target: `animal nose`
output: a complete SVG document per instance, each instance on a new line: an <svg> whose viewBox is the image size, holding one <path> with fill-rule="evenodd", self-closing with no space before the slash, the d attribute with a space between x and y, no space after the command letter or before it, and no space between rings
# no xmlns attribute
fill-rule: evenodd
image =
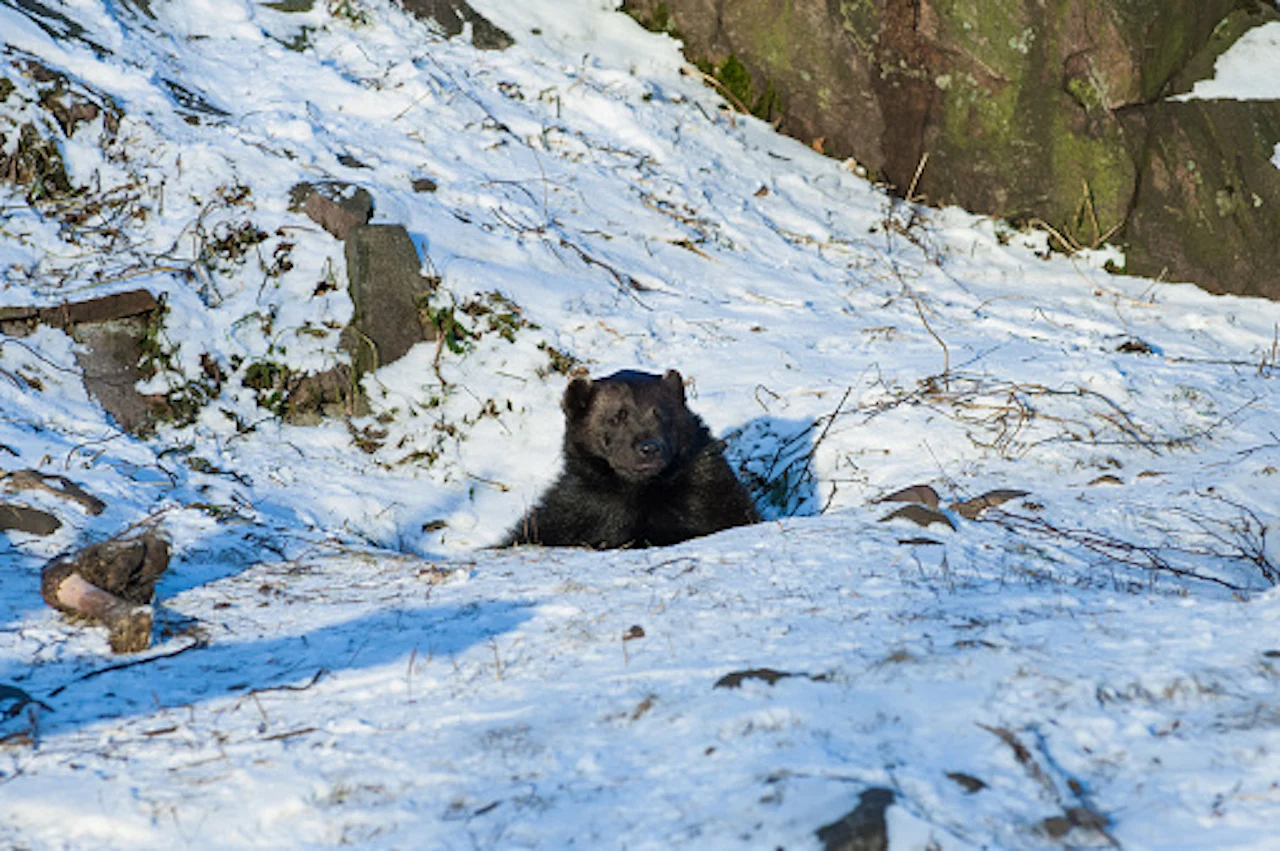
<svg viewBox="0 0 1280 851"><path fill-rule="evenodd" d="M657 439L651 439L640 442L635 449L642 458L649 459L656 457L661 453L662 445L661 441Z"/></svg>

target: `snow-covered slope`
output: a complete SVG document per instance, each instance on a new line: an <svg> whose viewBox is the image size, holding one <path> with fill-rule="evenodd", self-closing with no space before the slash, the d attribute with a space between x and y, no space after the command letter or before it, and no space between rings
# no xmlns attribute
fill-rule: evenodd
<svg viewBox="0 0 1280 851"><path fill-rule="evenodd" d="M96 203L56 198L28 205L19 186L0 200L0 306L43 305L145 287L167 300L152 392L186 386L213 395L190 423L142 439L121 432L84 391L70 338L52 328L0 341L0 466L66 475L108 503L97 517L49 494L20 494L64 521L48 539L11 533L0 591L0 682L38 699L0 723L0 843L21 847L818 848L816 830L852 810L868 787L891 788L890 847L1269 848L1280 811L1278 676L1280 306L1103 272L1117 252L1050 254L1048 237L966 214L897 204L848 169L725 109L664 36L649 34L601 0L473 3L517 40L507 52L480 52L381 2L333 2L293 14L248 1L140 4L84 0L41 17L35 4L0 4L7 62L38 62L111 98L122 117L84 122L62 149L68 172ZM592 371L681 369L692 401L759 495L768 522L659 551L487 551L556 471L563 380L548 352L572 356ZM372 414L313 427L283 425L246 380L257 364L314 372L342 361L338 331L351 317L341 244L288 206L292 185L320 179L360 184L374 195L377 221L405 224L441 288L440 309L496 292L521 310L515 340L485 332L462 354L426 343L365 379ZM51 554L149 522L172 538L176 560L159 588L158 646L120 668L97 629L70 624L40 602L38 569ZM875 500L914 483L940 492L947 522L921 528ZM40 118L39 80L28 72L0 111L14 125ZM1029 492L971 519L945 506L998 489ZM722 687L722 676L762 668L792 675Z"/></svg>

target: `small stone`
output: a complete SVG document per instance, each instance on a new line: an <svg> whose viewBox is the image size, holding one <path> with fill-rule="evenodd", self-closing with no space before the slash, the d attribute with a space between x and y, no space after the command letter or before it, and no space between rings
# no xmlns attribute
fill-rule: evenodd
<svg viewBox="0 0 1280 851"><path fill-rule="evenodd" d="M58 518L46 512L23 505L8 503L0 503L0 530L13 530L43 536L49 535L56 531L62 524Z"/></svg>
<svg viewBox="0 0 1280 851"><path fill-rule="evenodd" d="M506 32L475 11L465 0L402 0L402 5L406 11L420 19L433 21L441 28L448 39L462 34L466 24L471 24L472 45L479 50L503 50L514 44L514 39Z"/></svg>
<svg viewBox="0 0 1280 851"><path fill-rule="evenodd" d="M888 835L885 812L895 799L895 793L887 788L873 787L861 793L859 802L856 808L837 821L819 829L816 833L826 851L885 851L888 847Z"/></svg>
<svg viewBox="0 0 1280 851"><path fill-rule="evenodd" d="M294 186L290 193L291 204L290 208L303 213L337 239L345 241L353 230L368 223L374 214L374 203L371 194L364 188L336 182L326 182L317 184L301 183Z"/></svg>

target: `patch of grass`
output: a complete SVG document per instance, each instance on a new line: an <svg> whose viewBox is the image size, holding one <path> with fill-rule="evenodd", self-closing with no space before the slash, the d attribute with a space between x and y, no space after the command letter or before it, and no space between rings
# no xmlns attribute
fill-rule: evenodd
<svg viewBox="0 0 1280 851"><path fill-rule="evenodd" d="M537 371L538 376L544 378L553 372L568 376L581 365L581 361L571 354L567 353L552 346L544 341L538 344L538 349L542 351L547 355L549 362L548 367Z"/></svg>
<svg viewBox="0 0 1280 851"><path fill-rule="evenodd" d="M285 415L288 396L286 384L291 372L287 366L268 360L251 362L245 370L242 380L243 385L255 391L257 404L277 416Z"/></svg>
<svg viewBox="0 0 1280 851"><path fill-rule="evenodd" d="M457 355L465 355L477 341L487 334L494 334L509 342L515 342L517 333L524 329L537 327L526 320L519 305L498 291L477 294L459 302L452 293L446 293L450 301L446 304L432 304L441 291L437 289L423 295L419 304L420 314L425 324L435 329L442 346Z"/></svg>
<svg viewBox="0 0 1280 851"><path fill-rule="evenodd" d="M25 200L30 204L72 196L76 194L66 170L60 148L56 141L42 136L34 124L28 123L15 130L17 138L10 154L0 153L0 179L25 189ZM0 140L0 149L10 149L13 133L6 133Z"/></svg>

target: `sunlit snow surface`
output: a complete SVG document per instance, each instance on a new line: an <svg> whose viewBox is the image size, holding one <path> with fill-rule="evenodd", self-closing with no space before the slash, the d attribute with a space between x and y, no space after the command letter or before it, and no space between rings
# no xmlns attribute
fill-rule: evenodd
<svg viewBox="0 0 1280 851"><path fill-rule="evenodd" d="M80 128L64 155L77 181L132 197L114 228L70 227L11 192L0 204L0 305L51 304L144 286L168 299L164 341L175 369L152 382L196 379L210 357L230 378L194 424L142 440L120 433L82 388L70 339L54 329L0 341L0 466L66 475L109 503L97 518L47 493L11 495L58 514L64 526L47 540L11 533L0 589L0 681L43 701L0 721L0 845L31 848L807 848L871 786L892 788L891 848L1272 848L1280 806L1280 595L1270 587L1280 560L1279 305L1103 272L1116 253L1049 254L1048 239L958 211L913 210L759 121L732 116L682 63L675 43L590 0L474 3L518 41L506 52L477 52L378 2L360 6L368 20L229 2L112 4L86 1L59 7L95 46L49 34L8 4L0 12L10 59L36 57L111 94L127 116L104 154L101 120ZM556 472L563 381L539 343L578 357L593 371L681 369L697 409L750 479L772 482L764 523L658 551L487 551ZM294 183L331 178L368 187L380 222L402 223L457 300L497 289L532 322L510 342L490 333L462 357L427 343L365 380L374 415L307 428L280 424L242 383L248 363L268 361L311 372L339 361L336 330L349 320L341 244L286 207ZM40 602L39 569L50 555L152 521L173 539L175 561L159 590L157 646L121 669L98 629L69 623ZM976 519L918 528L877 498L925 482L948 504L1000 488L1030 492ZM270 235L242 263L195 263L202 246L246 221ZM795 676L716 689L721 676L763 667ZM1068 812L1106 827L1048 835ZM27 80L0 114L35 110ZM266 274L283 243L292 243L290 271Z"/></svg>
<svg viewBox="0 0 1280 851"><path fill-rule="evenodd" d="M1212 79L1199 81L1183 99L1280 100L1280 22L1270 22L1246 31L1216 62Z"/></svg>

